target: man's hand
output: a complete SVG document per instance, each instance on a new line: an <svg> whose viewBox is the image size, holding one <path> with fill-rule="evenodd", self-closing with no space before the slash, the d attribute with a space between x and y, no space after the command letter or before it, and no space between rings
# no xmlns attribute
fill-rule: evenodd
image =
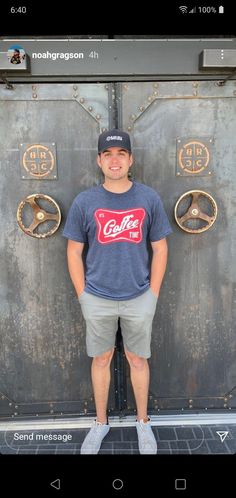
<svg viewBox="0 0 236 498"><path fill-rule="evenodd" d="M77 241L68 240L67 252L68 264L69 271L71 279L73 283L78 297L81 295L85 287L84 268L82 257L83 247L84 249L84 243L76 242Z"/></svg>
<svg viewBox="0 0 236 498"><path fill-rule="evenodd" d="M158 241L152 242L151 243L152 248L153 252L151 266L150 286L152 291L157 298L158 298L163 278L165 273L167 261L168 249L167 243L165 238Z"/></svg>

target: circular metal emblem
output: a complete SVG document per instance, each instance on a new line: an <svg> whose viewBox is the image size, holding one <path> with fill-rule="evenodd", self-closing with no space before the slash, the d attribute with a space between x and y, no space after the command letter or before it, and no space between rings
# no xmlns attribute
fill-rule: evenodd
<svg viewBox="0 0 236 498"><path fill-rule="evenodd" d="M210 156L209 151L205 144L201 142L196 141L192 141L183 145L179 152L178 162L180 167L186 172L192 174L197 174L201 172L206 169L209 163Z"/></svg>
<svg viewBox="0 0 236 498"><path fill-rule="evenodd" d="M17 221L21 229L28 235L37 238L45 238L54 234L59 227L61 220L61 213L58 205L55 200L48 196L43 194L33 194L24 198L20 203L17 210Z"/></svg>
<svg viewBox="0 0 236 498"><path fill-rule="evenodd" d="M216 219L217 215L217 205L215 201L211 195L206 192L198 190L190 190L192 191L185 192L178 200L175 206L174 214L176 222L181 229L189 233L194 233L198 234L207 230L212 226Z"/></svg>
<svg viewBox="0 0 236 498"><path fill-rule="evenodd" d="M42 178L48 176L53 169L55 164L55 159L52 151L47 147L39 144L35 144L28 147L23 154L22 163L26 171L32 176L36 178Z"/></svg>

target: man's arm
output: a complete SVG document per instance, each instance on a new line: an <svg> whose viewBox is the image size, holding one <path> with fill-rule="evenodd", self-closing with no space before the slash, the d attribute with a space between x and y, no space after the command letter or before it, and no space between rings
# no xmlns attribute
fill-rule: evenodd
<svg viewBox="0 0 236 498"><path fill-rule="evenodd" d="M151 266L150 286L154 294L158 296L159 294L162 282L165 272L167 263L168 249L166 238L151 243L152 249L153 250Z"/></svg>
<svg viewBox="0 0 236 498"><path fill-rule="evenodd" d="M82 254L84 246L84 243L77 242L72 240L68 240L67 253L68 265L69 273L77 294L79 296L82 292L85 286L84 267L82 258Z"/></svg>

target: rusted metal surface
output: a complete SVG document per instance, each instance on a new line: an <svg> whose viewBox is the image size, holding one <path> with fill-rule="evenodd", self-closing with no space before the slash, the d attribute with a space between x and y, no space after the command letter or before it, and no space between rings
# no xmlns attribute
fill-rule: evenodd
<svg viewBox="0 0 236 498"><path fill-rule="evenodd" d="M85 325L68 272L66 258L66 241L61 235L66 215L73 199L79 192L101 182L100 172L96 164L97 138L100 131L113 125L118 115L118 125L131 134L135 163L132 169L134 178L156 189L161 195L174 232L169 238L169 261L155 316L153 330L149 403L150 411L156 412L160 409L235 408L236 364L235 360L236 346L235 322L236 316L236 285L235 254L236 240L235 146L236 118L235 81L228 81L223 87L212 81L152 82L105 84L15 84L12 90L0 85L0 144L1 152L0 175L1 247L0 270L1 311L0 359L3 414L12 416L42 413L49 414L72 413L91 414L94 406L90 375L90 363L85 350ZM46 238L28 237L19 227L17 221L17 209L21 201L33 193L48 195L57 202L62 214L62 222L56 233ZM218 210L216 221L208 230L201 233L186 233L177 225L174 215L174 207L180 197L191 190L204 191L215 200ZM21 144L36 144L55 143L57 155L57 178L22 178ZM194 141L210 137L210 174L199 175L196 167L194 174L176 175L178 137L190 137ZM121 365L122 373L115 385L121 391L114 394L114 383L112 378L108 409L110 414L114 413L118 403L125 412L126 397L125 370ZM135 405L127 367L126 371L128 387L127 413L134 413Z"/></svg>
<svg viewBox="0 0 236 498"><path fill-rule="evenodd" d="M4 87L0 86L0 107L1 175L0 190L1 230L0 234L1 254L0 264L1 314L0 354L1 384L0 391L14 404L28 405L28 413L33 413L29 409L29 405L34 403L47 405L49 401L54 403L79 402L81 412L86 413L86 407L94 405L92 401L92 389L90 379L90 363L85 350L85 325L68 272L66 257L66 240L61 234L67 213L73 199L79 192L97 183L99 178L96 163L97 138L102 126L108 126L108 91L105 85L76 85L76 91L73 85L37 85L38 101L34 101L31 85L15 85L13 92L7 94ZM62 214L62 222L57 232L47 238L36 238L29 236L20 229L17 222L17 209L21 201L33 193L52 197L60 207ZM55 143L57 148L58 179L40 181L31 178L22 180L20 161L20 143L44 143ZM92 99L95 110L103 116L98 119L85 106L91 106ZM43 411L35 405L35 413ZM84 98L83 105L77 100Z"/></svg>
<svg viewBox="0 0 236 498"><path fill-rule="evenodd" d="M120 86L122 107L121 112L124 129L131 133L135 158L133 173L134 177L159 191L175 232L169 238L169 261L154 320L151 361L150 409L157 410L159 406L167 408L174 404L182 409L182 397L190 399L189 406L204 408L209 406L226 408L230 405L227 395L236 386L236 336L235 331L236 297L235 249L236 245L235 137L236 129L236 112L235 83L228 81L223 88L212 82L125 83ZM211 229L199 234L189 234L180 229L174 220L174 206L181 195L191 190L203 190L213 197L218 207L217 219ZM211 165L211 176L175 176L177 137L213 137ZM134 406L132 391L130 387L128 404ZM235 406L235 396L231 402L231 407Z"/></svg>

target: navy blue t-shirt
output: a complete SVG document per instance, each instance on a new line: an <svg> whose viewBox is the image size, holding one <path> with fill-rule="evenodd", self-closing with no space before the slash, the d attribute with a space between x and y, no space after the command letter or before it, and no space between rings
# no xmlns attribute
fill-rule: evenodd
<svg viewBox="0 0 236 498"><path fill-rule="evenodd" d="M162 239L172 232L169 222L159 195L155 190L141 183L134 182L128 192L120 193L113 193L107 190L101 185L93 187L78 194L74 200L69 211L63 233L66 238L83 243L88 244L85 273L85 291L103 298L118 300L125 300L134 298L140 295L148 289L150 281L150 271L148 247L148 241L157 241Z"/></svg>

